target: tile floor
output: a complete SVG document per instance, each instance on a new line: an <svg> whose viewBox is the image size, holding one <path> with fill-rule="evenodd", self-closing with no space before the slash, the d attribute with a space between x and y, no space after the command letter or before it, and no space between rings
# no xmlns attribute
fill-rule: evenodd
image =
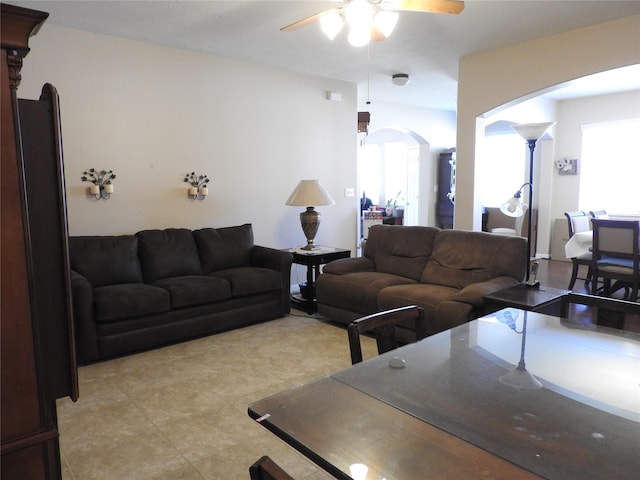
<svg viewBox="0 0 640 480"><path fill-rule="evenodd" d="M346 330L293 309L292 316L175 345L79 368L80 399L75 403L63 398L58 405L63 480L206 480L249 479L248 467L262 455L269 455L296 478L314 480L332 478L249 418L246 406L254 401L351 365ZM367 356L375 355L375 340L363 337L363 347Z"/></svg>

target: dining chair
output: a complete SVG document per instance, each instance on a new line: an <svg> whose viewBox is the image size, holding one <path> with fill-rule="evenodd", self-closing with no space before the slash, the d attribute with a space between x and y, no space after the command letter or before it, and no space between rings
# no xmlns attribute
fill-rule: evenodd
<svg viewBox="0 0 640 480"><path fill-rule="evenodd" d="M634 220L620 220L592 219L593 229L593 260L592 264L593 278L591 293L595 295L597 279L602 278L604 285L603 292L605 296L609 296L623 286L630 290L630 295L625 292L625 298L635 302L638 298L638 290L640 286L640 221ZM613 279L614 285L610 284Z"/></svg>
<svg viewBox="0 0 640 480"><path fill-rule="evenodd" d="M249 468L250 476L250 480L296 480L286 472L269 457L267 456L263 456Z"/></svg>
<svg viewBox="0 0 640 480"><path fill-rule="evenodd" d="M589 285L593 276L592 273L592 253L588 252L577 257L571 258L572 264L572 273L568 289L572 290L578 278L585 280L585 288ZM564 214L568 222L569 238L573 237L575 233L583 232L591 230L590 217L583 211L573 211L571 212L565 212ZM586 277L578 277L579 267L581 266L587 266L588 269Z"/></svg>
<svg viewBox="0 0 640 480"><path fill-rule="evenodd" d="M607 210L598 210L596 211L590 211L589 213L591 218L599 218L608 219L609 217L606 211Z"/></svg>
<svg viewBox="0 0 640 480"><path fill-rule="evenodd" d="M352 365L363 361L360 339L362 333L374 331L378 350L380 355L381 354L399 347L396 337L396 325L401 322L414 322L416 341L423 339L427 336L427 327L425 313L422 307L412 305L379 312L357 319L348 325L348 336Z"/></svg>
<svg viewBox="0 0 640 480"><path fill-rule="evenodd" d="M584 319L595 320L598 325L616 328L620 329L624 329L627 315L634 315L640 317L640 303L611 298L605 298L597 296L573 293L569 293L561 298L561 305L560 316L574 321ZM586 308L576 308L577 304Z"/></svg>

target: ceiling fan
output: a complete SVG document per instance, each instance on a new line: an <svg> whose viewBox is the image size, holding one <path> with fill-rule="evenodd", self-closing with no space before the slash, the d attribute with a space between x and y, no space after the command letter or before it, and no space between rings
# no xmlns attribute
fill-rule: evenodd
<svg viewBox="0 0 640 480"><path fill-rule="evenodd" d="M305 18L281 28L281 31L290 31L319 20L319 22L324 33L331 39L335 38L346 23L350 30L348 40L353 46L364 46L371 40L383 40L391 34L397 22L399 11L457 14L464 10L464 2L457 0L340 0L341 5L336 7Z"/></svg>

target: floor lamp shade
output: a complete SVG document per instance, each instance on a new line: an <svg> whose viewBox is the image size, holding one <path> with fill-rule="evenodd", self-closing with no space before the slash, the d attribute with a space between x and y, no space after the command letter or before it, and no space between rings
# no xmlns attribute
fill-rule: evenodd
<svg viewBox="0 0 640 480"><path fill-rule="evenodd" d="M314 206L332 205L336 203L320 184L318 180L301 180L287 200L285 205L294 206L305 206L307 210L300 213L300 222L308 244L302 249L311 250L314 248L314 240L320 224L320 213L315 210Z"/></svg>

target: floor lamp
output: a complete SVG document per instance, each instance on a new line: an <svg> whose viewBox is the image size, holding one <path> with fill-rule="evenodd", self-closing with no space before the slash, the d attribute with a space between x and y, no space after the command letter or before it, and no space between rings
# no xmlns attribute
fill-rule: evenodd
<svg viewBox="0 0 640 480"><path fill-rule="evenodd" d="M556 122L546 122L544 123L518 124L512 124L511 127L515 130L527 141L530 153L529 166L529 181L521 186L511 199L504 203L500 208L501 212L508 216L515 217L519 217L523 215L524 211L521 200L521 193L525 186L529 185L529 197L527 241L526 285L533 287L539 286L535 279L535 274L531 279L531 243L532 225L533 181L533 171L534 151L537 142L544 134Z"/></svg>

